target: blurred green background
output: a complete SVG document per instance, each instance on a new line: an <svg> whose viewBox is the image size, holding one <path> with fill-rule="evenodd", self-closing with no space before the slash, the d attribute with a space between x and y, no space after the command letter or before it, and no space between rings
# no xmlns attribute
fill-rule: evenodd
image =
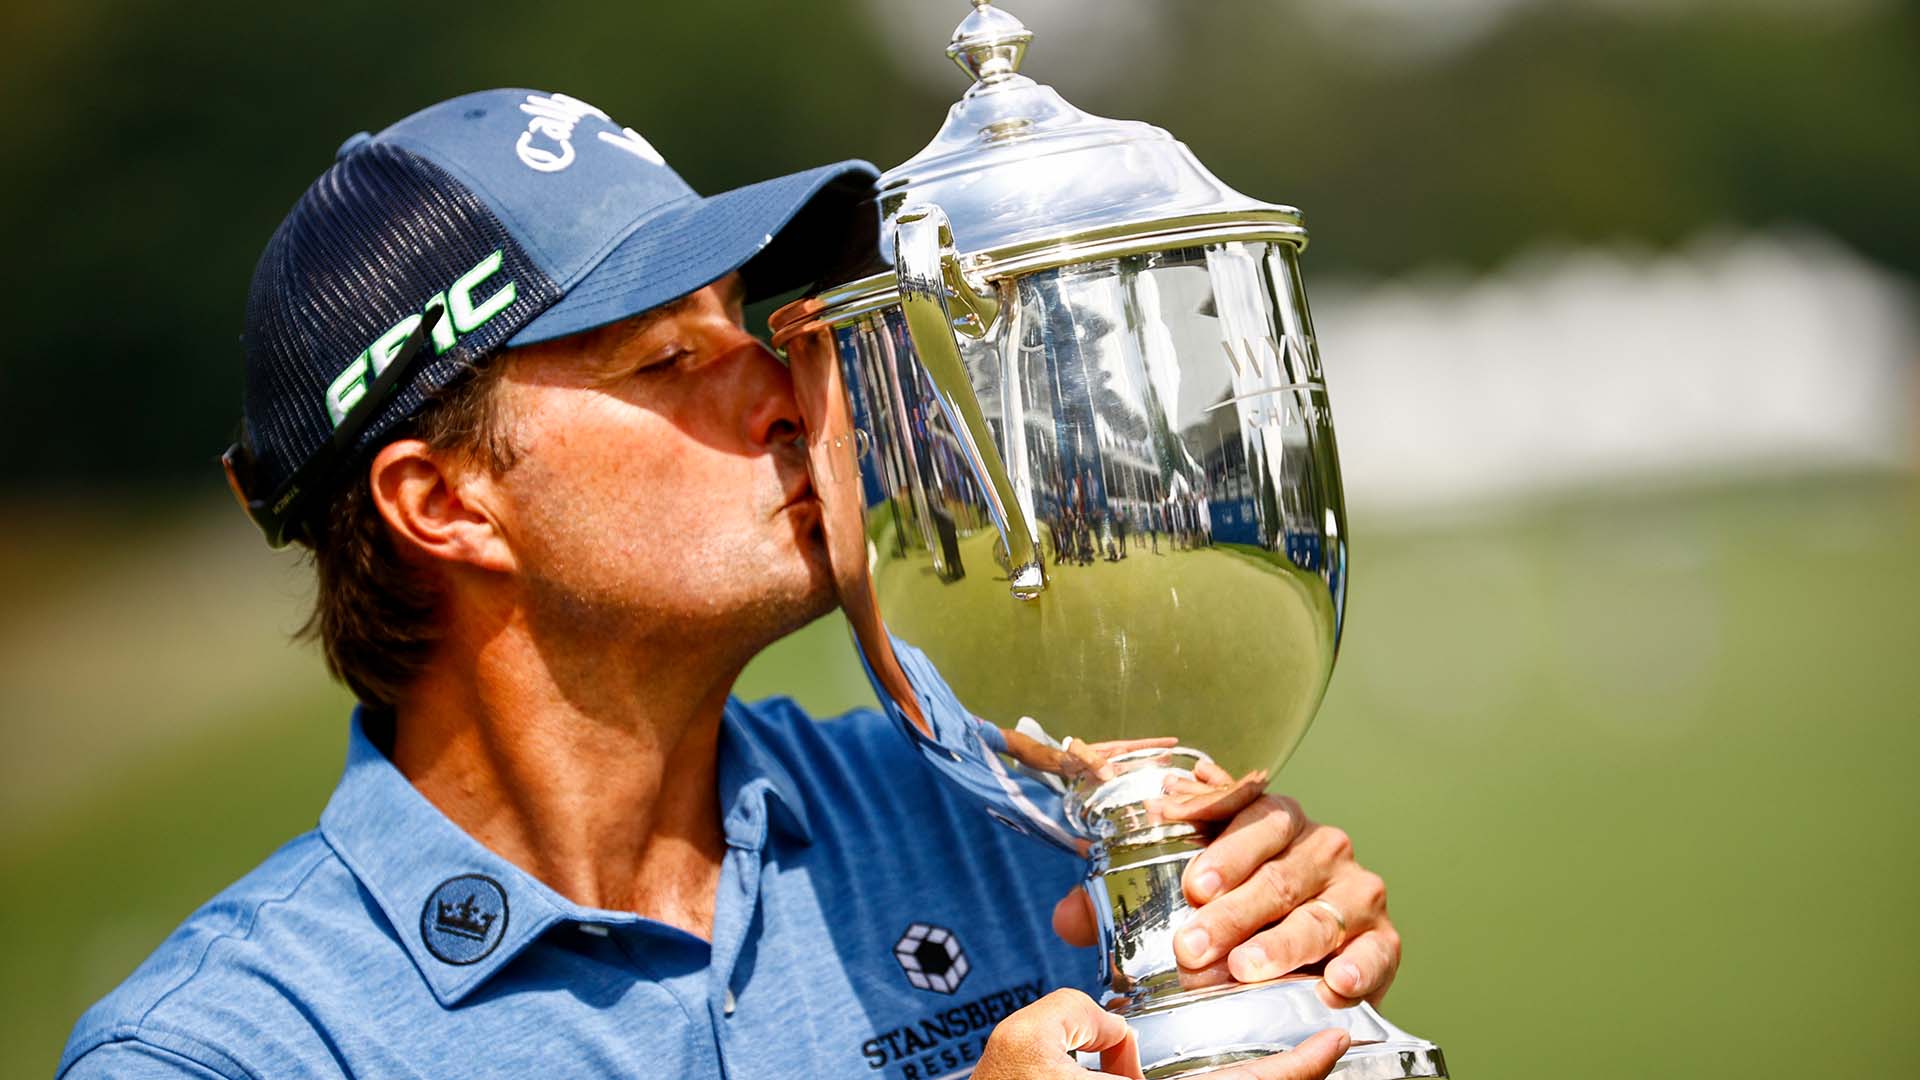
<svg viewBox="0 0 1920 1080"><path fill-rule="evenodd" d="M1362 859L1386 874L1408 952L1389 1015L1444 1044L1460 1077L1900 1075L1920 995L1920 802L1909 774L1920 748L1920 493L1913 480L1914 334L1860 338L1844 303L1803 314L1817 341L1789 357L1815 388L1794 406L1820 420L1824 387L1871 368L1875 452L1822 452L1817 439L1746 459L1667 446L1625 473L1572 470L1504 488L1389 498L1392 372L1361 379L1364 338L1389 294L1444 279L1446 298L1532 274L1542 251L1621 251L1670 272L1704 236L1813 236L1873 281L1879 311L1910 312L1920 264L1920 7L1908 3L1675 0L1008 0L1039 34L1026 68L1087 110L1166 125L1240 190L1305 206L1314 232L1308 281L1340 302L1322 310L1321 343L1348 453L1376 465L1349 470L1355 569L1348 636L1326 708L1279 784L1356 835ZM347 2L285 11L261 4L80 2L0 10L10 115L0 147L0 275L13 342L0 366L0 703L0 1001L0 1074L48 1075L71 1022L198 904L315 819L340 765L348 699L288 635L301 623L308 576L296 559L267 551L228 501L214 461L238 415L238 326L258 248L342 138L454 93L501 84L567 90L642 131L702 191L842 157L897 163L927 140L964 82L939 54L958 0L836 0L808 5L468 4L456 10ZM743 694L791 693L820 711L868 700L837 616L776 647L749 673ZM1736 417L1753 388L1735 370L1691 387ZM1513 312L1509 324L1542 363L1573 346ZM1637 407L1632 392L1555 405L1565 420ZM1622 342L1659 334L1631 308L1613 313ZM1449 436L1476 446L1470 399ZM1682 341L1665 361L1680 380L1696 347ZM1789 302L1741 318L1781 319Z"/></svg>

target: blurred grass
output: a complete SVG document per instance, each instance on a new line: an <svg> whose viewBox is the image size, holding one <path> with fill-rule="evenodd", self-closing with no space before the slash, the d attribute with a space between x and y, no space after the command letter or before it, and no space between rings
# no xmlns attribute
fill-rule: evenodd
<svg viewBox="0 0 1920 1080"><path fill-rule="evenodd" d="M1920 502L1909 479L1859 478L1606 495L1514 509L1476 524L1389 527L1357 515L1349 632L1327 706L1279 784L1356 835L1362 859L1387 875L1408 958L1388 1013L1405 1027L1443 1042L1459 1076L1789 1076L1896 1072L1917 994L1920 811L1909 775L1920 741ZM299 571L261 549L226 507L170 515L13 512L1 548L14 598L0 619L0 733L36 756L8 755L0 836L1 1074L46 1076L75 1015L128 971L185 913L315 819L340 767L346 700L284 636L298 621ZM786 641L749 671L742 693L792 692L820 712L868 699L836 618Z"/></svg>

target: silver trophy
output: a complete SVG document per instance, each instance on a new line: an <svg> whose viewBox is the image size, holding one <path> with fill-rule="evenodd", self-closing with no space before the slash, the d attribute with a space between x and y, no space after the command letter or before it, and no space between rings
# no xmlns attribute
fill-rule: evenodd
<svg viewBox="0 0 1920 1080"><path fill-rule="evenodd" d="M1198 986L1175 964L1172 937L1190 915L1181 872L1207 840L1194 826L1158 819L1153 806L1170 777L1278 767L1297 746L1322 699L1338 650L1347 577L1345 512L1331 417L1297 260L1307 236L1297 209L1254 201L1221 183L1163 129L1088 115L1018 71L1032 34L1013 16L977 0L946 51L974 81L927 148L880 179L877 250L887 262L847 268L836 285L774 314L774 342L788 353L806 421L826 543L843 606L880 699L934 766L1005 825L1088 855L1087 889L1100 922L1105 1003L1132 1023L1148 1078L1184 1076L1293 1047L1317 1030L1340 1025L1354 1038L1335 1075L1372 1078L1446 1076L1439 1047L1394 1028L1368 1005L1329 1009L1305 974L1252 985Z"/></svg>

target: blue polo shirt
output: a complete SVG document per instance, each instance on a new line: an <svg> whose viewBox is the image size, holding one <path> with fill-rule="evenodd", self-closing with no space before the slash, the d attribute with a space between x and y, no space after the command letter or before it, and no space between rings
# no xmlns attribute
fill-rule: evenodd
<svg viewBox="0 0 1920 1080"><path fill-rule="evenodd" d="M191 916L125 982L80 1018L58 1066L63 1078L528 1077L818 1077L920 1080L966 1076L998 1019L1061 985L1092 990L1100 980L1094 951L1067 947L1049 929L1052 904L1079 882L1080 861L998 825L935 771L887 717L867 710L817 722L785 698L726 706L717 785L727 844L710 941L634 914L578 906L473 840L417 793L375 744L384 721L356 712L344 774L319 823Z"/></svg>

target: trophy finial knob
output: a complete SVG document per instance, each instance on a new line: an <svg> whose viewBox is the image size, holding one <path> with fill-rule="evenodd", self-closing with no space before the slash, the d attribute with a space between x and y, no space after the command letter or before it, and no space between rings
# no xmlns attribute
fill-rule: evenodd
<svg viewBox="0 0 1920 1080"><path fill-rule="evenodd" d="M992 0L972 0L973 10L957 27L946 50L947 55L978 84L995 84L1016 76L1032 34L1015 16L993 6Z"/></svg>

